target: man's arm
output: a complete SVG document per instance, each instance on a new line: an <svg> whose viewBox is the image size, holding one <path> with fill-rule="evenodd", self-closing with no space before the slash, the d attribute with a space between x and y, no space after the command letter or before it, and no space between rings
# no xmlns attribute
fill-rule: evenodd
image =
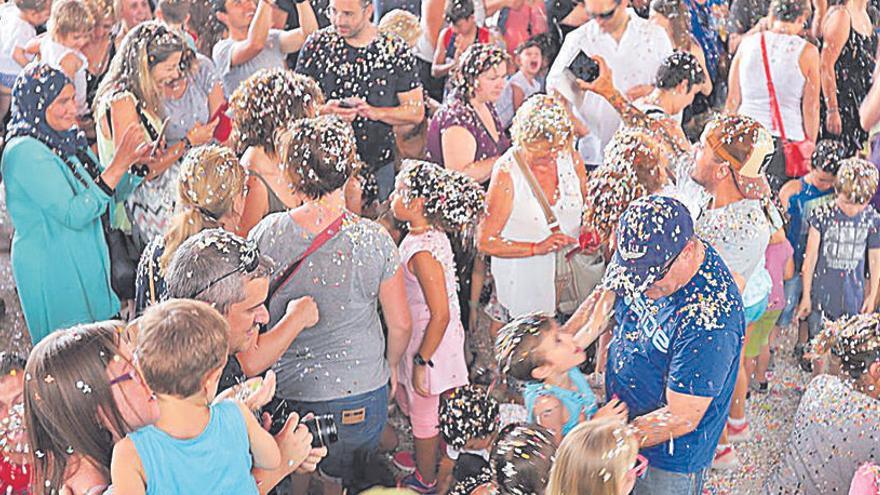
<svg viewBox="0 0 880 495"><path fill-rule="evenodd" d="M359 115L370 120L380 121L393 126L400 125L415 125L420 123L424 118L424 93L421 87L417 87L411 90L400 93L398 93L399 105L392 107L379 107L373 106L361 99L355 98L351 99L357 102L356 107Z"/></svg>
<svg viewBox="0 0 880 495"><path fill-rule="evenodd" d="M259 5L249 27L247 38L233 44L230 62L231 67L241 65L249 61L259 54L264 48L268 35L272 20L272 9L273 3L269 0L259 0Z"/></svg>
<svg viewBox="0 0 880 495"><path fill-rule="evenodd" d="M317 305L311 297L307 296L290 302L287 307L286 314L267 332L258 337L256 346L252 349L239 353L237 357L246 376L251 377L261 374L274 364L303 330L316 324L319 318Z"/></svg>
<svg viewBox="0 0 880 495"><path fill-rule="evenodd" d="M650 413L635 418L632 423L641 437L640 446L645 447L656 445L685 435L696 429L713 399L712 397L705 397L683 394L667 388L666 393L667 405Z"/></svg>

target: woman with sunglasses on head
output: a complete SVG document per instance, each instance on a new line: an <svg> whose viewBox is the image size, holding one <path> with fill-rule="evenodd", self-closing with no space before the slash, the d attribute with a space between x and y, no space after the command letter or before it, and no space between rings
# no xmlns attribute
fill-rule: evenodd
<svg viewBox="0 0 880 495"><path fill-rule="evenodd" d="M132 362L132 350L122 337L125 333L124 323L116 321L105 321L54 332L34 347L28 359L24 389L25 399L25 423L32 456L30 462L33 469L32 487L35 493L58 493L68 495L93 495L103 493L110 481L110 461L114 443L132 431L155 422L159 414L158 405Z"/></svg>
<svg viewBox="0 0 880 495"><path fill-rule="evenodd" d="M183 161L177 183L178 213L170 219L168 230L162 236L156 236L146 247L138 266L135 290L135 308L138 315L148 306L166 299L165 272L178 246L192 236L205 229L218 227L233 232L237 230L244 206L246 172L233 152L227 148L214 145L206 145L191 150Z"/></svg>
<svg viewBox="0 0 880 495"><path fill-rule="evenodd" d="M7 206L15 231L12 244L12 269L31 339L35 343L57 328L111 318L120 311L120 303L110 284L110 260L101 218L114 201L124 199L142 180L129 174L129 166L146 159L149 149L134 128L120 129L120 143L117 155L102 168L88 147L85 136L77 127L73 84L63 73L44 64L33 64L19 76L13 90L15 102L2 161L2 168Z"/></svg>
<svg viewBox="0 0 880 495"><path fill-rule="evenodd" d="M626 495L631 492L638 477L644 474L648 465L647 459L638 454L639 447L637 435L624 422L614 418L603 418L589 421L580 424L564 438L556 452L556 458L551 470L546 495L567 495L578 494L601 495Z"/></svg>

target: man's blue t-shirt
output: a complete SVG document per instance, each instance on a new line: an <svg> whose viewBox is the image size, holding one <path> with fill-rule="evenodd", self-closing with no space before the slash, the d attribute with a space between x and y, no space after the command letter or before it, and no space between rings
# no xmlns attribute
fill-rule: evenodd
<svg viewBox="0 0 880 495"><path fill-rule="evenodd" d="M644 296L635 302L630 298L618 298L614 309L617 322L609 348L606 375L606 392L609 398L615 394L628 405L631 420L665 406L667 388L683 394L714 398L697 428L689 434L643 450L651 465L661 469L682 473L693 473L711 465L717 443L727 418L735 383L745 326L745 321L741 297L731 274L716 251L706 243L705 260L691 281L671 295L651 302Z"/></svg>

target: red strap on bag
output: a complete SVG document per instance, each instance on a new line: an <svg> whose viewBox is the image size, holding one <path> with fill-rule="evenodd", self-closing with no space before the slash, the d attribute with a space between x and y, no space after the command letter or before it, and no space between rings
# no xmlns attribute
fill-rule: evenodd
<svg viewBox="0 0 880 495"><path fill-rule="evenodd" d="M770 101L773 128L778 129L783 143L787 143L787 139L777 98L776 93L771 74L764 33L762 32L760 36L760 40L763 64L766 78Z"/></svg>

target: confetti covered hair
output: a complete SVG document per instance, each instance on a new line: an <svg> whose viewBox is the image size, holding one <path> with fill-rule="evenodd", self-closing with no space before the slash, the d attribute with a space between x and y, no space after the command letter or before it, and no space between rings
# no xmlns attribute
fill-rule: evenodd
<svg viewBox="0 0 880 495"><path fill-rule="evenodd" d="M357 169L356 141L351 126L335 116L328 115L294 121L285 131L280 133L278 141L281 164L288 176L292 189L301 192L311 199L318 199L341 188Z"/></svg>
<svg viewBox="0 0 880 495"><path fill-rule="evenodd" d="M108 378L107 367L113 360L126 359L120 351L119 336L124 329L124 323L116 320L89 324L51 333L33 348L26 367L24 388L25 424L31 455L29 462L33 469L33 485L48 493L56 493L61 489L70 458L75 453L108 476L113 444L113 435L104 424L108 424L119 438L131 431L130 425L125 421L116 404Z"/></svg>
<svg viewBox="0 0 880 495"><path fill-rule="evenodd" d="M514 143L520 147L535 143L544 142L550 144L551 150L558 152L570 149L573 143L574 129L572 121L561 102L555 96L536 94L525 100L514 116L511 127L511 136Z"/></svg>
<svg viewBox="0 0 880 495"><path fill-rule="evenodd" d="M405 41L410 48L414 47L422 33L420 22L418 17L411 13L402 9L395 9L384 14L379 22L378 28L380 32L396 35Z"/></svg>
<svg viewBox="0 0 880 495"><path fill-rule="evenodd" d="M183 75L191 75L196 68L195 55L180 35L158 21L148 21L139 24L127 33L111 62L107 73L99 86L95 99L96 109L102 105L109 105L111 99L120 92L126 91L132 93L140 106L163 120L165 115L160 88L152 76L151 69L177 53L181 53L180 68Z"/></svg>
<svg viewBox="0 0 880 495"><path fill-rule="evenodd" d="M26 365L26 361L24 357L14 352L5 351L0 353L0 377L9 374L20 371L23 371Z"/></svg>
<svg viewBox="0 0 880 495"><path fill-rule="evenodd" d="M733 166L741 166L748 161L754 145L762 128L761 124L754 119L740 114L721 114L710 120L704 129L705 143L715 154L718 160L730 162Z"/></svg>
<svg viewBox="0 0 880 495"><path fill-rule="evenodd" d="M488 436L496 432L499 424L499 405L496 399L489 394L486 388L478 385L471 384L454 388L441 396L439 408L439 430L444 442L456 449L462 449L469 440Z"/></svg>
<svg viewBox="0 0 880 495"><path fill-rule="evenodd" d="M444 20L451 25L460 20L468 18L475 15L475 8L473 0L447 0L444 13Z"/></svg>
<svg viewBox="0 0 880 495"><path fill-rule="evenodd" d="M71 34L91 31L94 27L96 20L87 4L81 0L54 0L52 4L50 17L47 24L48 32L57 40L57 36L65 36Z"/></svg>
<svg viewBox="0 0 880 495"><path fill-rule="evenodd" d="M507 51L494 44L473 43L462 55L459 64L453 71L450 82L451 89L457 97L469 100L475 96L478 77L495 67L506 63L509 58Z"/></svg>
<svg viewBox="0 0 880 495"><path fill-rule="evenodd" d="M620 217L632 201L661 189L669 179L664 167L665 158L660 143L641 129L623 128L615 133L605 150L605 160L590 176L588 181L583 225L591 227L598 234L600 243L606 242L615 228Z"/></svg>
<svg viewBox="0 0 880 495"><path fill-rule="evenodd" d="M550 476L547 495L589 494L594 495L615 495L619 494L626 475L633 463L639 450L638 441L632 430L621 420L614 418L601 418L581 423L570 432L562 441L556 454L556 458Z"/></svg>
<svg viewBox="0 0 880 495"><path fill-rule="evenodd" d="M252 146L261 146L267 154L276 153L276 133L292 122L302 118L311 118L317 116L317 107L324 103L323 95L317 83L309 77L285 69L262 69L241 83L230 99L230 104L233 114L233 147L240 155Z"/></svg>
<svg viewBox="0 0 880 495"><path fill-rule="evenodd" d="M486 207L485 192L479 184L468 176L432 163L416 160L403 160L402 169L398 174L397 179L404 186L401 192L403 201L407 204L414 199L424 199L424 215L432 225L437 226L448 232L462 233L473 228L483 215Z"/></svg>
<svg viewBox="0 0 880 495"><path fill-rule="evenodd" d="M841 141L833 139L823 139L818 141L814 150L811 156L811 167L818 170L836 175L840 167L841 162L847 158L846 153L846 147Z"/></svg>
<svg viewBox="0 0 880 495"><path fill-rule="evenodd" d="M115 20L115 12L113 0L87 0L86 3L92 15L95 19L96 23L108 18Z"/></svg>
<svg viewBox="0 0 880 495"><path fill-rule="evenodd" d="M164 252L159 261L160 270L164 271L167 267L177 249L185 240L204 229L220 227L220 220L233 210L235 200L243 195L246 177L245 170L234 153L227 148L215 145L205 145L193 149L186 155L180 168L178 183L178 210L164 236Z"/></svg>
<svg viewBox="0 0 880 495"><path fill-rule="evenodd" d="M829 322L819 334L812 340L813 353L819 355L829 351L840 359L841 370L854 379L858 379L867 372L872 364L880 359L880 313L871 313L843 317L833 322Z"/></svg>
<svg viewBox="0 0 880 495"><path fill-rule="evenodd" d="M805 0L771 0L769 12L773 15L774 18L784 22L795 22L805 13L809 12L810 8L810 4Z"/></svg>
<svg viewBox="0 0 880 495"><path fill-rule="evenodd" d="M849 158L842 161L836 176L834 188L837 194L841 194L849 201L859 204L864 204L871 200L872 196L877 192L878 184L878 172L876 167L871 163L865 160L857 158Z"/></svg>
<svg viewBox="0 0 880 495"><path fill-rule="evenodd" d="M540 426L513 423L502 429L490 455L490 464L500 495L543 495L547 485L557 446L552 433Z"/></svg>
<svg viewBox="0 0 880 495"><path fill-rule="evenodd" d="M182 398L192 397L202 391L206 376L225 365L228 352L228 324L221 314L205 302L189 299L172 299L148 307L140 319L135 357L147 383L154 392Z"/></svg>
<svg viewBox="0 0 880 495"><path fill-rule="evenodd" d="M544 357L534 350L540 345L543 331L549 329L553 322L552 317L541 313L532 313L515 319L503 327L499 332L495 342L495 356L501 373L522 380L535 380L531 372L545 363Z"/></svg>
<svg viewBox="0 0 880 495"><path fill-rule="evenodd" d="M688 52L676 51L664 59L657 71L655 79L655 87L662 89L673 89L684 81L687 81L687 88L689 92L696 85L702 84L705 80L706 76L697 58Z"/></svg>

